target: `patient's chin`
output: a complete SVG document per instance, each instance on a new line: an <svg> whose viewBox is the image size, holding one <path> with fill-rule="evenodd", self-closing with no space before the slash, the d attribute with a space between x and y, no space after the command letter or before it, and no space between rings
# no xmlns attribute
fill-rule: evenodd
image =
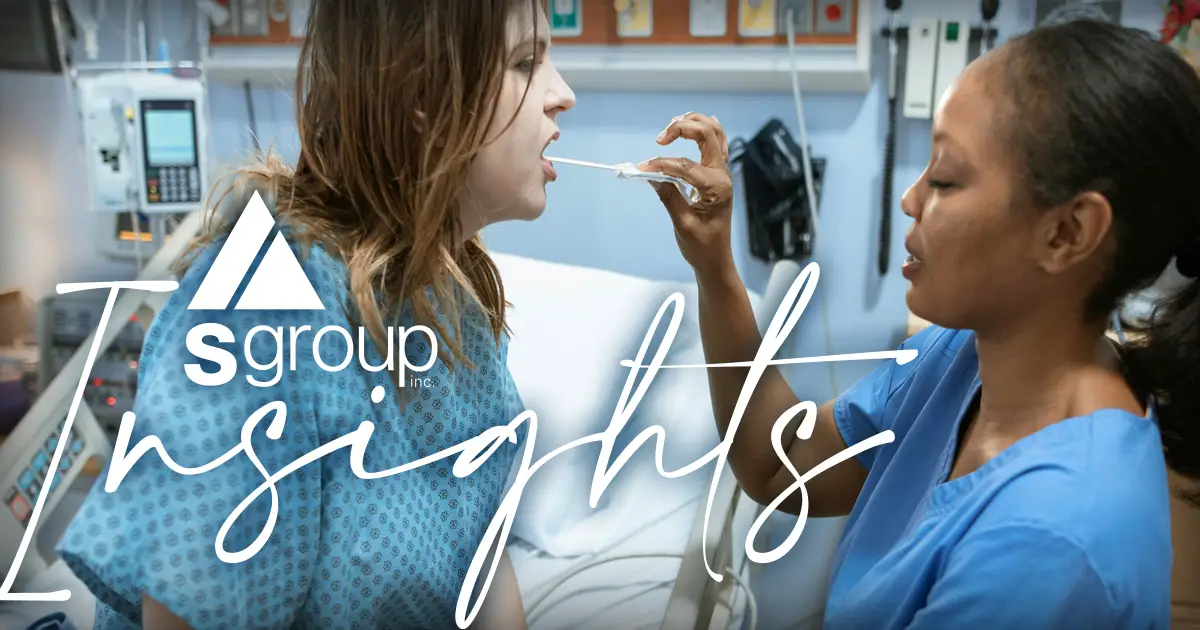
<svg viewBox="0 0 1200 630"><path fill-rule="evenodd" d="M520 213L519 220L531 221L540 218L545 211L547 204L547 197L544 188L539 188L532 191L522 205Z"/></svg>
<svg viewBox="0 0 1200 630"><path fill-rule="evenodd" d="M533 208L522 216L517 219L530 222L538 220L543 214L545 210L544 203L541 207Z"/></svg>

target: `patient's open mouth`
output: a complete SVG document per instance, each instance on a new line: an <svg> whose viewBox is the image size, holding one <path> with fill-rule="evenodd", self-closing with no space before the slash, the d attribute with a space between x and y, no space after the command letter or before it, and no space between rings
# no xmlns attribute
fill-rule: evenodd
<svg viewBox="0 0 1200 630"><path fill-rule="evenodd" d="M543 148L543 156L541 159L542 168L544 173L549 181L555 181L557 178L557 173L552 163L544 157L544 153L551 143L555 142L559 137L559 133L555 132L545 144Z"/></svg>

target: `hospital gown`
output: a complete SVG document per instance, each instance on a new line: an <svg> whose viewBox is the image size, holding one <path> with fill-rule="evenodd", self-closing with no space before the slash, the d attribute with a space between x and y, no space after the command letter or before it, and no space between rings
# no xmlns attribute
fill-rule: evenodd
<svg viewBox="0 0 1200 630"><path fill-rule="evenodd" d="M217 558L214 547L219 528L237 505L265 480L243 452L211 472L186 477L169 470L152 450L140 459L114 493L105 492L101 476L58 549L69 566L97 597L97 628L140 627L142 593L147 593L196 628L450 628L465 574L509 480L518 446L508 441L471 475L460 479L452 472L455 456L391 477L363 481L352 472L348 447L297 470L278 483L278 519L266 545L245 563L227 564ZM375 425L363 460L366 471L388 470L457 445L493 426L507 425L524 409L506 366L507 341L497 345L482 316L465 318L462 348L475 366L450 372L441 360L420 376L430 378L429 386L406 384L407 409L401 411L387 371L369 372L360 366L357 354L346 369L331 374L318 367L313 358L313 334L327 325L357 332L340 307L348 295L345 266L319 246L293 249L326 309L322 311L189 311L186 307L221 245L206 247L148 331L141 363L131 446L154 434L179 466L198 467L238 445L243 424L256 409L271 401L286 401L286 426L276 442L264 436L270 416L254 432L253 450L271 474L318 447L371 422ZM187 379L183 366L197 361L184 345L187 331L201 322L221 322L236 334L237 343L222 345L238 357L238 375L226 385L202 388ZM246 374L268 381L271 373L253 370L244 362L241 344L252 327L264 324L287 327L310 326L297 343L295 364L274 387L248 385ZM270 509L270 492L265 492L242 514L225 539L226 552L245 550L262 531ZM335 333L322 338L320 351L325 364L336 367L348 355L344 337ZM432 348L423 334L409 335L406 349L412 365L423 365ZM275 345L270 335L256 335L253 351L259 364L270 363ZM375 405L369 396L376 385L388 386L386 399ZM381 365L382 357L367 336L369 365ZM412 326L412 313L406 307L399 325Z"/></svg>
<svg viewBox="0 0 1200 630"><path fill-rule="evenodd" d="M972 473L949 480L962 418L981 388L973 333L930 327L903 344L918 351L918 358L903 365L888 361L837 399L834 412L837 426L848 445L890 429L895 440L857 455L869 474L849 519L833 566L824 626L827 630L1056 629L1122 630L1167 629L1170 609L1171 533L1166 470L1159 431L1152 419L1108 408L1053 424L1016 442Z"/></svg>

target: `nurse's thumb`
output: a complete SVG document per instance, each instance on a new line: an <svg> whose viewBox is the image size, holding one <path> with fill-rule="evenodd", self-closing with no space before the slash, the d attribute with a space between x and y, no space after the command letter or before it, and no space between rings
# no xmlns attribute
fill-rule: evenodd
<svg viewBox="0 0 1200 630"><path fill-rule="evenodd" d="M686 212L688 207L676 187L668 183L653 181L647 182L654 188L660 200L671 216L673 220L678 219L681 212Z"/></svg>

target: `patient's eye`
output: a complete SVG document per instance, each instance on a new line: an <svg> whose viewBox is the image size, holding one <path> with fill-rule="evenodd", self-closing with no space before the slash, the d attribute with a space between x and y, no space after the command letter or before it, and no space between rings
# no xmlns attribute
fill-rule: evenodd
<svg viewBox="0 0 1200 630"><path fill-rule="evenodd" d="M530 56L518 62L516 67L523 72L530 73L534 70L537 64L537 58Z"/></svg>

